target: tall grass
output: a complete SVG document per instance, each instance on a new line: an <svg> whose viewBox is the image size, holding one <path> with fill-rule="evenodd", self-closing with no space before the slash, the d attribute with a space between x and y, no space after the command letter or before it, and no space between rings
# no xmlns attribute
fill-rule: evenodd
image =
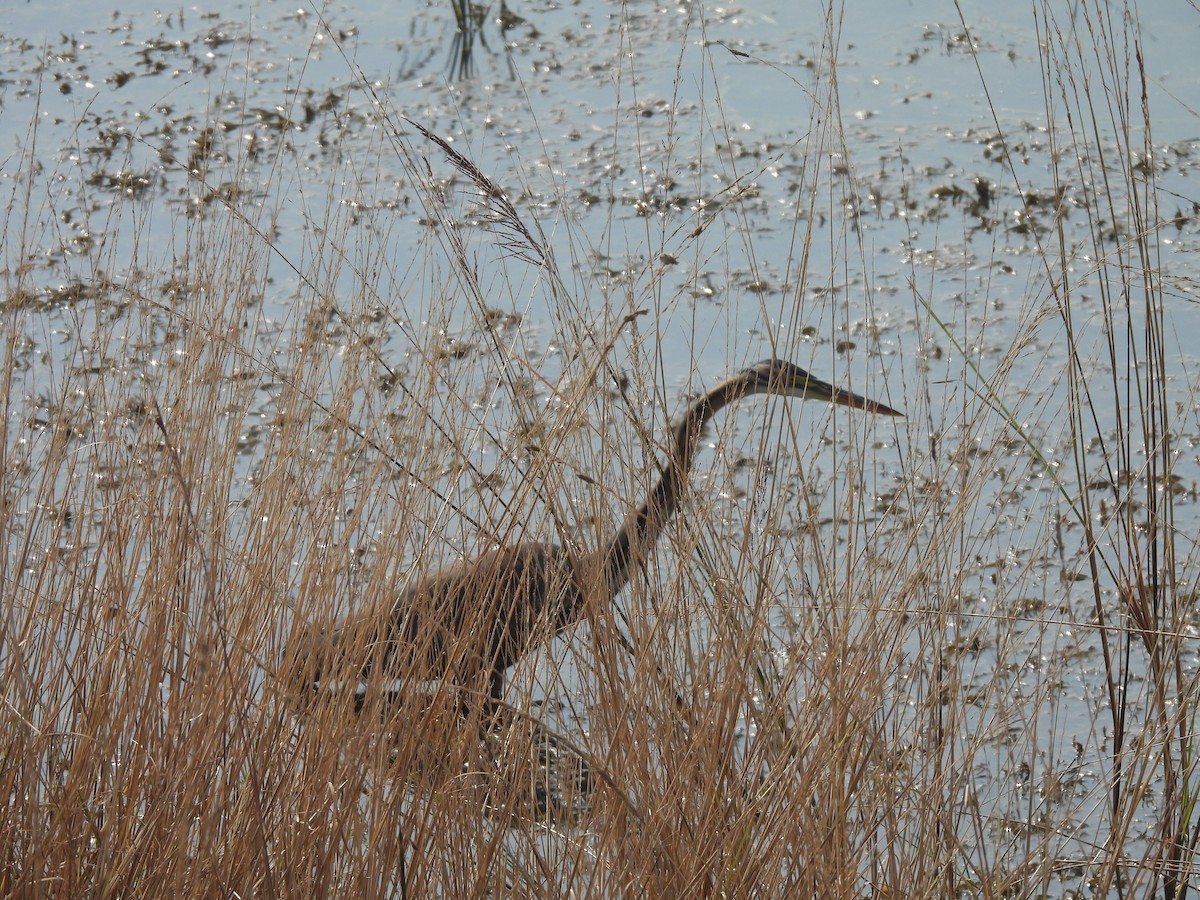
<svg viewBox="0 0 1200 900"><path fill-rule="evenodd" d="M6 896L979 896L1185 896L1196 853L1192 548L1175 521L1177 441L1195 414L1174 404L1175 358L1166 341L1173 306L1160 247L1153 141L1137 23L1086 3L1068 28L1049 4L1038 6L1057 206L1033 207L1015 169L1004 196L1044 223L1022 324L993 358L973 352L984 336L948 320L914 267L911 341L863 391L906 409L904 424L776 400L717 419L687 504L621 597L512 672L499 717L443 687L355 707L349 692L314 699L280 660L315 631L390 605L403 581L464 555L535 538L594 550L656 477L665 426L685 398L659 383L654 313L672 305L658 257L624 282L583 283L577 267L562 267L531 209L492 180L484 163L374 99L430 228L414 264L396 269L332 199L308 264L295 260L295 319L273 322L258 301L283 264L271 253L269 216L215 203L186 225L186 253L167 265L135 219L137 265L120 285L94 272L94 295L70 308L76 353L69 363L31 355L17 326L5 328L0 657L4 689L0 891ZM826 169L830 152L853 154L836 122L836 56L815 68L803 198L849 200L853 184ZM647 246L706 259L752 215L735 202L745 173L728 157L728 209L647 227ZM811 215L798 217L791 271L800 300L818 247ZM5 286L11 323L49 303L10 265ZM561 355L543 352L522 326L520 297L543 305ZM1065 379L1062 392L1025 390L1012 371ZM1070 246L1069 212L1094 225L1088 247ZM786 351L801 339L798 312L770 340ZM831 254L862 253L848 221ZM5 246L28 244L19 223L5 223ZM389 277L420 301L377 289ZM697 389L727 373L692 372Z"/></svg>
<svg viewBox="0 0 1200 900"><path fill-rule="evenodd" d="M1062 245L1047 252L1047 275L1060 308L1071 361L1071 422L1076 508L1104 660L1111 753L1105 812L1112 826L1106 843L1113 860L1155 794L1143 865L1126 874L1115 861L1099 869L1097 881L1101 890L1127 876L1131 890L1144 891L1157 884L1165 897L1185 896L1195 865L1197 833L1193 807L1196 782L1192 727L1197 698L1193 650L1189 650L1195 593L1185 573L1195 565L1194 544L1176 522L1175 505L1179 492L1179 434L1188 416L1175 400L1171 382L1180 375L1168 336L1176 304L1161 237L1170 220L1160 211L1157 154L1142 36L1136 19L1115 20L1104 8L1085 8L1083 21L1068 27L1045 7L1038 14L1047 42L1047 109L1052 122L1065 118L1075 125L1064 145L1076 163L1055 171L1056 177L1092 185L1095 214L1089 217L1093 269L1078 278ZM1100 103L1091 72L1099 72L1106 88ZM1084 445L1099 441L1100 455L1084 453ZM1133 690L1134 673L1144 674L1144 688ZM1105 148L1108 134L1115 134L1117 152ZM1103 360L1107 372L1091 370L1094 359ZM1115 585L1117 604L1102 588ZM1099 302L1099 318L1089 301Z"/></svg>

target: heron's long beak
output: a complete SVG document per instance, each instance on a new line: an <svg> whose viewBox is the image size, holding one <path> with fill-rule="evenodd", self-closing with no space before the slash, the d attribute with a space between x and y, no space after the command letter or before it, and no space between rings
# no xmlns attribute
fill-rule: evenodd
<svg viewBox="0 0 1200 900"><path fill-rule="evenodd" d="M852 392L833 386L809 374L807 382L804 387L804 395L806 399L826 400L841 405L882 415L902 417L903 413L890 407Z"/></svg>

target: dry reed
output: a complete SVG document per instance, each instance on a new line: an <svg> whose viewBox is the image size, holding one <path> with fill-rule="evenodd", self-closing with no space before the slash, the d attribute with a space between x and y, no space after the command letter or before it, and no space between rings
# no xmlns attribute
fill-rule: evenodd
<svg viewBox="0 0 1200 900"><path fill-rule="evenodd" d="M315 702L279 663L287 647L352 611L388 605L405 577L492 546L537 538L593 548L651 483L662 428L682 404L655 383L655 351L638 327L641 303L614 299L583 329L576 287L563 281L545 236L472 159L428 131L393 125L391 141L438 229L422 283L462 344L416 328L371 290L372 247L345 265L358 280L348 299L338 267L301 272L297 320L272 333L255 302L270 264L266 227L229 208L195 224L166 302L153 285L107 285L87 329L90 351L139 347L131 366L84 365L42 373L48 392L32 400L15 328L5 338L0 650L4 698L0 891L5 896L687 896L840 897L1181 896L1195 853L1194 669L1187 645L1193 598L1169 490L1179 418L1171 409L1153 171L1133 164L1153 151L1137 63L1127 68L1120 51L1138 42L1085 3L1087 36L1114 81L1101 101L1085 91L1084 61L1048 7L1040 7L1049 114L1076 124L1048 131L1084 169L1055 175L1100 186L1091 215L1120 223L1117 241L1097 232L1087 284L1100 300L1081 309L1062 224L1046 231L1044 293L992 370L964 364L951 375L971 388L935 395L930 370L892 373L892 401L908 412L907 428L774 401L721 423L686 507L623 596L512 674L502 716L490 721L446 687L354 707L352 688ZM473 215L487 224L507 279L531 268L567 347L561 374L549 375L496 312L462 222ZM1023 394L1008 373L1052 320L1066 349L1068 466L1050 464L1035 433L1064 418L1044 395ZM1106 687L1084 736L1059 725L1076 646L1100 644ZM1015 514L1003 495L1047 482L1016 529L1031 552L1012 552L987 517ZM924 333L962 342L914 279L914 315ZM811 196L824 189L818 156L843 136L819 115L812 130ZM344 259L350 226L331 210L317 260ZM378 351L387 331L405 333L405 359ZM794 268L804 283L812 235L799 234ZM432 173L448 167L470 186L466 200ZM989 598L980 598L977 560L994 560ZM729 421L766 422L752 437L735 436ZM874 451L893 452L894 469L878 468ZM1093 592L1081 611L1074 574ZM702 216L685 245L716 224Z"/></svg>

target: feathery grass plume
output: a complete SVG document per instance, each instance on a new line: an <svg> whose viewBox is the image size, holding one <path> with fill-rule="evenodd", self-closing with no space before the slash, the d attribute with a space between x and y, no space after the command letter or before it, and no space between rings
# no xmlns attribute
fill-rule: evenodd
<svg viewBox="0 0 1200 900"><path fill-rule="evenodd" d="M453 148L450 143L411 118L403 117L405 121L431 142L437 145L456 169L470 179L479 190L478 206L486 212L483 220L498 236L500 246L514 257L535 266L544 266L552 269L551 257L544 248L542 241L536 239L526 226L504 190L485 174L469 159Z"/></svg>

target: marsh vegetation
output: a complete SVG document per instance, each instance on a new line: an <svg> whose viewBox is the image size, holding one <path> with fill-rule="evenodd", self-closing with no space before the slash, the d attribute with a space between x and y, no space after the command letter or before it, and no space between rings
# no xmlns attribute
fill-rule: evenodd
<svg viewBox="0 0 1200 900"><path fill-rule="evenodd" d="M737 40L738 17L693 5L662 11L525 9L502 27L464 7L492 39L471 68L419 82L452 45L414 17L394 85L376 75L347 10L289 15L266 37L231 17L171 13L150 38L118 15L108 29L130 53L98 74L87 34L48 44L8 37L12 110L33 110L4 163L3 394L0 674L4 684L0 892L5 895L1185 897L1196 866L1197 552L1196 218L1194 108L1175 109L1169 140L1156 136L1160 85L1134 9L1040 3L1027 10L1035 40L1011 45L964 19L914 32L911 64L972 73L983 113L930 147L882 120L903 112L842 111L843 10L816 24L806 52ZM775 354L905 412L905 419L864 417L822 404L759 401L713 422L679 513L617 599L513 667L494 716L435 683L394 696L313 696L279 664L296 641L362 610L388 608L408 579L489 550L531 540L594 549L657 477L666 426L694 396L748 362ZM786 139L739 124L737 86L748 70L794 106ZM1014 120L998 102L993 65L1012 55L1042 83L1041 117ZM603 80L573 81L588 111L556 118L545 110L553 76L590 58ZM154 101L102 113L81 95L99 83L116 92L169 79ZM309 42L284 77L261 46L288 36ZM647 44L674 48L667 68L644 62ZM508 90L459 84L494 69Z"/></svg>

